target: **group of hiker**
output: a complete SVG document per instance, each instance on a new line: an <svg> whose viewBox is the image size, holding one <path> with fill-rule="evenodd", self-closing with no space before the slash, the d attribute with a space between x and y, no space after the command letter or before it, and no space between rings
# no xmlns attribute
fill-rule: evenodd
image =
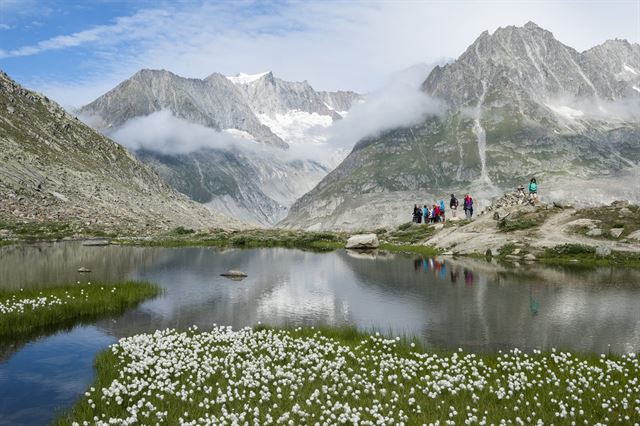
<svg viewBox="0 0 640 426"><path fill-rule="evenodd" d="M418 204L414 204L413 217L413 223L445 223L445 203L442 198L439 202L434 202L431 207L425 204L420 208ZM473 218L474 206L473 198L468 194L466 194L463 201L463 209L465 214L465 218L469 219ZM533 177L528 186L528 199L531 204L535 204L538 198L537 195L538 185L535 177ZM455 195L451 194L449 207L452 217L456 217L457 211L459 206L459 202ZM524 196L524 186L520 185L516 191Z"/></svg>
<svg viewBox="0 0 640 426"><path fill-rule="evenodd" d="M416 204L414 205L413 218L414 223L445 223L445 212L446 212L444 199L442 199L438 202L434 202L431 207L425 204L421 208ZM463 208L466 218L472 218L473 214L473 198L468 194L466 194L463 201ZM459 200L452 193L449 203L449 210L451 213L452 217L457 217L457 211L459 207Z"/></svg>

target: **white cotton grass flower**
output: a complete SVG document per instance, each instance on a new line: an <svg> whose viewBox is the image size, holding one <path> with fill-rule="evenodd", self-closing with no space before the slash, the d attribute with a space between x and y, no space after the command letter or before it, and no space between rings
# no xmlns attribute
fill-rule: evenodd
<svg viewBox="0 0 640 426"><path fill-rule="evenodd" d="M89 390L81 404L86 404L69 420L101 425L170 423L202 425L235 424L439 424L563 424L624 423L640 418L640 365L636 355L606 356L595 361L559 351L525 353L516 349L487 357L457 350L451 353L423 352L395 338L389 339L377 333L354 343L345 343L313 329L274 330L245 328L235 331L228 327L215 326L211 331L199 331L196 326L185 331L167 330L124 338L109 349L114 368L113 378L101 388Z"/></svg>

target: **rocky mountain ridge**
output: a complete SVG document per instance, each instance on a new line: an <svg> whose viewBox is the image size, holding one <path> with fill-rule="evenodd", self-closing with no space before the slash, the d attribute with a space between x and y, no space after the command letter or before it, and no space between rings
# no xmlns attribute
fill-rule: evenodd
<svg viewBox="0 0 640 426"><path fill-rule="evenodd" d="M0 220L12 222L59 222L80 224L109 231L132 231L157 232L180 226L199 229L216 227L235 228L242 226L239 222L204 208L171 188L150 168L139 161L124 148L91 129L48 98L24 88L0 71L0 205Z"/></svg>
<svg viewBox="0 0 640 426"><path fill-rule="evenodd" d="M149 146L135 154L156 169L166 181L181 192L200 202L252 223L269 226L283 218L291 204L300 196L309 190L337 164L321 160L309 160L287 150L291 146L322 145L325 141L321 131L340 118L353 102L359 101L363 97L352 92L317 92L306 82L289 82L277 78L270 72L257 75L240 74L229 78L215 72L203 80L183 78L164 70L142 70L93 102L81 108L80 112L97 128L109 135L121 128L131 119L147 116L158 111L167 110L180 119L257 142L255 149L245 150L241 144L224 149L204 147L184 153L159 153Z"/></svg>
<svg viewBox="0 0 640 426"><path fill-rule="evenodd" d="M412 127L395 129L376 137L360 141L347 158L312 190L293 205L282 226L318 229L357 229L366 225L379 226L407 222L406 213L415 202L430 202L452 192L474 191L476 199L487 198L526 182L533 174L542 179L544 191L555 192L560 189L575 202L582 196L593 196L593 191L569 193L568 182L614 177L640 163L640 45L621 40L611 40L581 53L557 41L551 33L530 22L524 26L499 28L492 34L483 32L456 61L433 69L425 78L422 88L425 96L439 99L446 107L438 114L432 114Z"/></svg>

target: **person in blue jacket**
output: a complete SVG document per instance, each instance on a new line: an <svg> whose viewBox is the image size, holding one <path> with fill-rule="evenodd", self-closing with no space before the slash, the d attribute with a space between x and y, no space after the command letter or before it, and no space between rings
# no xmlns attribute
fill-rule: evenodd
<svg viewBox="0 0 640 426"><path fill-rule="evenodd" d="M537 191L538 187L537 182L535 177L533 177L530 182L528 187L530 200L533 202L537 201L538 197L537 196Z"/></svg>

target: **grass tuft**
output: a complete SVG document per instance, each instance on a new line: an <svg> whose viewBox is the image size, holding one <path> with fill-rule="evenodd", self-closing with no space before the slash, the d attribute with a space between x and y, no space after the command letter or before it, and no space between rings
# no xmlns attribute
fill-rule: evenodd
<svg viewBox="0 0 640 426"><path fill-rule="evenodd" d="M45 334L80 323L91 322L101 317L120 313L127 309L135 306L143 300L157 296L161 290L157 285L144 282L124 282L120 283L99 283L75 284L35 290L0 291L0 340L7 339L23 339Z"/></svg>

